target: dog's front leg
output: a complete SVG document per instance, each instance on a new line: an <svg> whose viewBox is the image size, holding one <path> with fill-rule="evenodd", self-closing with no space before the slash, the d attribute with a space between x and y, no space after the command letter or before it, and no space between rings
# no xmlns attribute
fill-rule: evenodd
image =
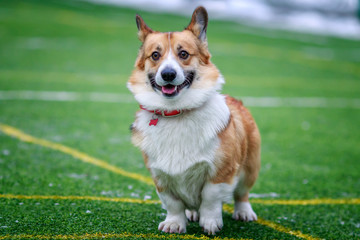
<svg viewBox="0 0 360 240"><path fill-rule="evenodd" d="M182 201L179 200L174 198L171 194L163 192L158 193L158 194L162 202L163 206L167 211L167 215L165 221L161 222L159 225L158 229L164 232L177 233L184 233L186 232L186 228L187 220L185 214L185 207Z"/></svg>
<svg viewBox="0 0 360 240"><path fill-rule="evenodd" d="M203 226L204 232L210 234L215 235L216 232L220 231L223 226L222 213L222 204L223 200L221 186L218 184L207 183L204 187L201 194L202 200L199 211L200 219L199 223L202 228Z"/></svg>

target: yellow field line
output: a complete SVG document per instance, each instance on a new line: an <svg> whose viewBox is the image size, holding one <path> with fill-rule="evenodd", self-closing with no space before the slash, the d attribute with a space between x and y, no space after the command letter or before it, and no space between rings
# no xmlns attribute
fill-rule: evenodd
<svg viewBox="0 0 360 240"><path fill-rule="evenodd" d="M78 235L74 234L75 235L33 235L29 234L9 235L0 236L0 240L5 239L104 239L112 238L111 239L117 238L118 239L129 238L133 238L135 237L143 239L150 239L148 238L157 239L184 239L207 240L211 239L218 240L224 239L229 240L247 240L242 238L240 239L229 238L211 237L211 238L204 235L198 236L186 234L170 234L162 235L150 233L145 234L139 233L141 234L136 234L126 232L122 233L98 233Z"/></svg>
<svg viewBox="0 0 360 240"><path fill-rule="evenodd" d="M0 194L0 198L17 199L38 199L69 200L87 200L98 201L121 202L128 203L151 204L159 204L162 202L159 200L143 200L131 198L114 198L110 197L90 196L67 196L45 195L24 195L4 194ZM251 203L255 204L268 205L346 205L360 205L360 199L320 199L298 200L268 200L252 199Z"/></svg>
<svg viewBox="0 0 360 240"><path fill-rule="evenodd" d="M127 203L150 204L160 204L161 202L157 200L145 200L125 198L112 198L106 197L84 196L55 196L31 195L26 195L0 194L0 198L17 199L40 199L47 200L45 199L58 200L84 200L103 201L120 202ZM261 224L276 230L277 231L286 233L308 240L317 239L305 234L304 234L299 231L294 231L290 229L266 220L259 218L257 223ZM37 235L39 236L31 235L18 235L14 238L30 238L47 239L51 238L66 239L71 238L80 239L84 239L92 237L90 236L59 235L57 236L49 236ZM234 208L228 205L224 205L223 210L228 213L232 213ZM164 238L164 235L159 235L158 234L159 238ZM207 238L190 238L193 239L209 239ZM100 237L101 236L96 235L91 238ZM12 234L9 238L14 237ZM120 236L111 236L114 237L122 237ZM184 237L187 235L179 235ZM189 238L182 238L185 239L191 239ZM108 237L111 238L110 234ZM130 237L135 235L128 236ZM25 237L30 236L32 237Z"/></svg>
<svg viewBox="0 0 360 240"><path fill-rule="evenodd" d="M72 148L68 147L64 145L52 142L42 139L31 136L25 133L20 130L10 126L0 123L0 130L7 135L14 137L22 141L35 144L55 150L68 154L84 162L92 164L110 171L121 175L127 177L131 178L150 185L154 185L152 180L150 177L146 177L136 173L129 172L121 168L113 166L108 163L104 161L90 156L84 153Z"/></svg>
<svg viewBox="0 0 360 240"><path fill-rule="evenodd" d="M297 237L300 238L308 240L320 240L320 238L316 238L310 235L302 233L301 231L291 229L275 223L261 218L257 218L259 219L255 222L257 223L271 228L279 232L280 232L292 235ZM233 207L228 205L224 205L223 207L223 211L232 214L233 212Z"/></svg>
<svg viewBox="0 0 360 240"><path fill-rule="evenodd" d="M90 156L75 149L56 143L51 142L46 140L34 137L27 134L16 128L0 123L0 131L8 135L16 138L22 141L31 143L57 150L70 155L84 162L93 164L100 167L113 172L136 180L153 186L153 182L151 178L140 175L140 174L128 172L122 169L109 164L104 161ZM360 198L355 198L351 199L319 199L297 200L272 200L252 199L251 202L256 204L271 205L309 205L332 204L360 204ZM124 202L119 198L92 197L90 196L70 196L66 197L58 196L37 196L37 198L41 198L48 199L52 198L83 199L94 200L113 201ZM33 196L15 195L11 195L0 195L1 197L14 198L36 198Z"/></svg>
<svg viewBox="0 0 360 240"><path fill-rule="evenodd" d="M300 231L291 229L267 220L260 218L258 218L257 223L271 228L279 232L281 232L289 234L303 239L310 240L321 240L321 238L317 238L307 234L305 234Z"/></svg>
<svg viewBox="0 0 360 240"><path fill-rule="evenodd" d="M25 142L36 144L66 153L84 162L90 163L108 170L119 174L145 183L153 186L153 182L151 178L145 177L139 174L129 172L111 165L101 160L92 157L79 151L63 145L34 137L27 134L15 128L0 123L0 130L8 135L19 139ZM2 194L0 197L7 198L39 199L62 199L85 200L116 201L114 202L144 203L151 204L159 203L159 201L118 198L95 197L77 196L30 196L20 195ZM315 199L311 200L254 200L251 202L262 204L275 204L298 205L330 204L359 204L360 200L358 199ZM309 235L287 228L275 223L260 218L257 223L271 228L277 231L289 234L308 240L318 239ZM225 205L223 210L230 213L233 211L232 207ZM52 236L44 236L46 237L53 238ZM68 235L60 235L64 237ZM34 238L38 238L35 235Z"/></svg>
<svg viewBox="0 0 360 240"><path fill-rule="evenodd" d="M159 204L162 203L158 200L145 200L129 198L112 198L108 197L88 196L64 196L48 195L50 196L42 195L24 195L4 194L0 194L0 198L15 199L35 199L44 200L48 199L53 200L81 200L100 201L104 201L117 202L128 203L149 204Z"/></svg>
<svg viewBox="0 0 360 240"><path fill-rule="evenodd" d="M84 162L90 163L116 173L153 186L153 182L151 178L140 175L140 174L128 172L122 169L109 164L104 161L90 156L75 149L56 143L51 142L46 140L37 138L29 135L16 128L0 123L0 131L8 135L16 138L23 141L39 145L63 152L72 156ZM360 204L360 198L353 199L320 199L298 200L272 200L252 199L251 202L256 204L273 205L309 205L332 204ZM116 201L115 198L108 198L108 201ZM96 197L80 197L86 199L92 199Z"/></svg>
<svg viewBox="0 0 360 240"><path fill-rule="evenodd" d="M37 199L44 200L48 199L55 200L83 200L102 201L106 201L127 203L150 204L159 204L162 203L158 200L145 200L125 198L111 198L107 197L85 196L54 196L32 195L22 195L4 194L0 194L0 198L17 199ZM317 240L319 239L303 233L299 231L290 229L270 221L260 218L255 223L269 227L277 231L296 236L297 237L308 240ZM69 238L82 239L90 238L90 235L86 237L82 236L68 235L48 236L38 235L40 236L30 235L16 235L15 237L12 235L7 238L30 238L47 239L52 238L65 239ZM233 210L232 206L225 204L223 208L224 212L232 214ZM209 239L204 236L201 238L190 238L193 239ZM166 238L162 235L157 235L161 238ZM178 235L185 237L188 235ZM93 236L92 238L99 237L97 236ZM128 237L135 236L136 235L132 235ZM111 238L110 234L108 237ZM186 239L191 239L189 238L183 238ZM116 235L112 237L117 237ZM32 237L25 237L30 236Z"/></svg>
<svg viewBox="0 0 360 240"><path fill-rule="evenodd" d="M354 198L350 199L323 199L293 200L271 200L253 199L252 198L251 203L267 205L346 205L359 205L360 203L360 198Z"/></svg>

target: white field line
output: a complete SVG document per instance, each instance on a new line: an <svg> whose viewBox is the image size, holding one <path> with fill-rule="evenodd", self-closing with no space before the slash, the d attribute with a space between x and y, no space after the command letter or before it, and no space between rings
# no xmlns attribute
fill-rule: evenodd
<svg viewBox="0 0 360 240"><path fill-rule="evenodd" d="M22 91L0 91L0 100L29 100L52 101L59 101L70 102L83 101L117 103L131 103L135 102L134 97L130 94L107 93L91 92L74 92L58 91L60 92L54 91L29 91L26 90Z"/></svg>
<svg viewBox="0 0 360 240"><path fill-rule="evenodd" d="M30 100L49 101L72 102L80 101L89 102L122 103L135 103L134 97L130 94L109 93L91 92L87 92L45 91L29 91L25 90L23 91L0 91L0 100ZM246 106L253 107L262 107L267 108L286 107L311 108L339 108L360 109L360 98L335 98L313 97L256 97L246 96L237 98L242 100Z"/></svg>

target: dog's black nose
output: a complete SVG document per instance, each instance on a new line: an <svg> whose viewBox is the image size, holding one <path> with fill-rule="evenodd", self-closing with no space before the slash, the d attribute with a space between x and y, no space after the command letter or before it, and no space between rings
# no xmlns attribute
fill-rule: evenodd
<svg viewBox="0 0 360 240"><path fill-rule="evenodd" d="M161 75L163 79L163 80L168 82L173 81L176 77L176 71L174 69L167 67L161 72Z"/></svg>

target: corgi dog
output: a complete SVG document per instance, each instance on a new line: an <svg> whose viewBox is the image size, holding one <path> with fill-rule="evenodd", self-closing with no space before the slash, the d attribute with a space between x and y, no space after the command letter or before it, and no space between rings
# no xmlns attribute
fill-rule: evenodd
<svg viewBox="0 0 360 240"><path fill-rule="evenodd" d="M188 220L197 221L207 234L215 234L223 228L222 211L222 203L235 200L233 219L245 221L256 221L257 217L249 202L249 191L257 179L260 167L260 134L253 118L242 102L219 93L224 80L219 71L211 61L206 36L208 20L208 15L205 7L197 7L193 13L190 24L182 32L160 32L152 30L139 15L135 15L139 39L142 43L135 64L135 68L126 84L141 107L132 126L132 141L142 152L145 163L151 174L163 207L167 212L165 220L159 224L158 229L164 232L175 233L185 233Z"/></svg>

